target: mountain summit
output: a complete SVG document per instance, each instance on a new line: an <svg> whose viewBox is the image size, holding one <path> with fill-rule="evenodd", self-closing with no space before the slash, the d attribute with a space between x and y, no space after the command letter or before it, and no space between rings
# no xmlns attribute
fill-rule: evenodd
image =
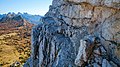
<svg viewBox="0 0 120 67"><path fill-rule="evenodd" d="M6 29L19 27L24 26L30 26L30 27L34 24L29 23L26 19L22 18L22 16L20 15L12 14L8 14L5 16L1 18L3 19L0 19L0 24L1 28L2 28Z"/></svg>
<svg viewBox="0 0 120 67"><path fill-rule="evenodd" d="M32 15L27 13L23 13L23 14L19 12L16 14L14 12L12 13L10 12L7 14L0 15L0 19L3 20L5 17L6 19L5 20L7 19L8 20L7 18L12 18L18 16L19 16L19 19L21 17L22 18L33 24L36 24L34 25L42 23L40 20L42 16L38 15ZM16 20L20 20L18 19L16 18Z"/></svg>

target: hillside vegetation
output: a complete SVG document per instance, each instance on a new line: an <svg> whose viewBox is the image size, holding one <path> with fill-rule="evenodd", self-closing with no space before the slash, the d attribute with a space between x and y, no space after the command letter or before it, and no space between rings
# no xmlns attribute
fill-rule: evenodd
<svg viewBox="0 0 120 67"><path fill-rule="evenodd" d="M12 66L10 67L18 66L18 67L24 64L24 63L30 56L31 50L30 52L31 47L30 49L31 42L30 44L31 36L30 38L31 34L31 29L33 25L29 23L29 22L22 18L21 17L19 21L14 19L9 18L9 20L6 20L4 17L5 21L1 20L0 23L0 67L2 66L3 67L8 67Z"/></svg>

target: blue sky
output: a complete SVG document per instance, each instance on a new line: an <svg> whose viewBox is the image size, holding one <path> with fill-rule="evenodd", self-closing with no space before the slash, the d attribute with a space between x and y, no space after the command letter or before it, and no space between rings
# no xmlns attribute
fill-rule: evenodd
<svg viewBox="0 0 120 67"><path fill-rule="evenodd" d="M8 13L9 12L13 12L17 13L18 12L22 12L20 13L26 12L30 14L36 14L43 15L48 11L49 7L49 5L53 4L52 3L52 0L0 0L0 14Z"/></svg>

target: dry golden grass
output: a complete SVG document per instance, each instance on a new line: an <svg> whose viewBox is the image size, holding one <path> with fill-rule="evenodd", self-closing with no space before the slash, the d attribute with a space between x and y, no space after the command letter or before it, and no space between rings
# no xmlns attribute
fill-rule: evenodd
<svg viewBox="0 0 120 67"><path fill-rule="evenodd" d="M10 65L12 65L16 62L20 62L21 65L23 65L26 60L30 57L30 52L31 54L30 47L31 43L30 42L30 33L31 29L30 27L27 31L24 27L19 29L18 29L10 31L10 32L6 34L7 33L0 35L0 67L2 66L3 67L10 67Z"/></svg>

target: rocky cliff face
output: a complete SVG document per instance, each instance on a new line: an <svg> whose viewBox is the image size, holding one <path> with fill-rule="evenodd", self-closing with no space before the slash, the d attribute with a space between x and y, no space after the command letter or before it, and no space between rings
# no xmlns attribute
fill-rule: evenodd
<svg viewBox="0 0 120 67"><path fill-rule="evenodd" d="M120 0L53 0L53 2L45 16L42 20L43 24L34 27L32 31L32 51L31 58L26 62L25 67L29 66L32 67L79 67L77 66L83 67L87 66L88 67L120 67L120 59L119 61L120 56L120 52L119 48L120 44Z"/></svg>

